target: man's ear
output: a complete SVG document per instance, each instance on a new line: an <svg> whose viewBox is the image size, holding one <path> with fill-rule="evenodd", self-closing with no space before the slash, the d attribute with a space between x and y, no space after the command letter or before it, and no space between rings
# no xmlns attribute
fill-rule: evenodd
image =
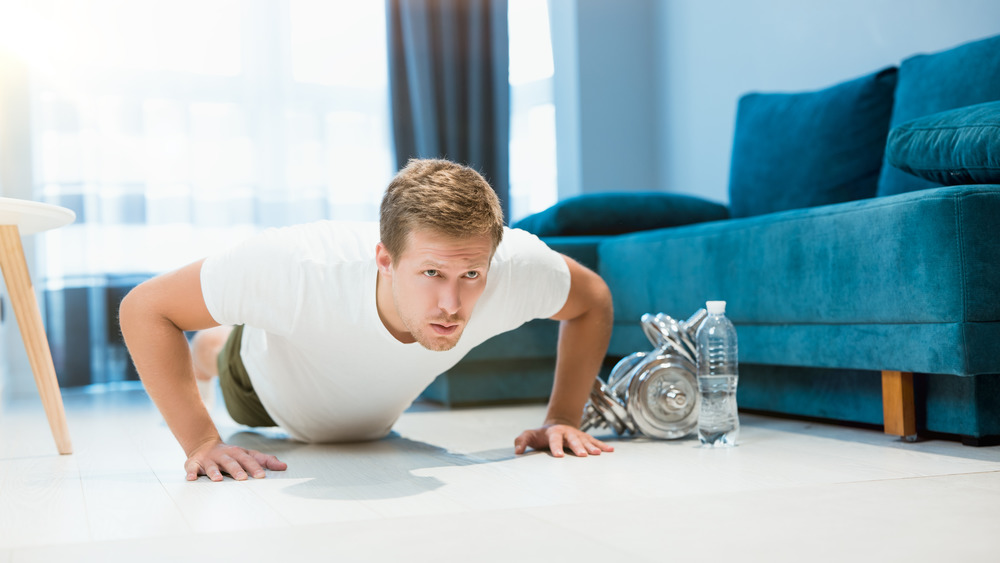
<svg viewBox="0 0 1000 563"><path fill-rule="evenodd" d="M379 242L376 246L376 261L379 272L385 276L392 276L392 259L387 249L383 243Z"/></svg>

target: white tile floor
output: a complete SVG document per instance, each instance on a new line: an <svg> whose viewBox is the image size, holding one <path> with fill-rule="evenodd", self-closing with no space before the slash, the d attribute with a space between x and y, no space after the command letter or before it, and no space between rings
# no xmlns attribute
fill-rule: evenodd
<svg viewBox="0 0 1000 563"><path fill-rule="evenodd" d="M0 411L0 561L153 561L187 559L243 562L267 560L412 561L1000 561L1000 447L974 448L943 440L905 444L879 432L743 414L742 446L729 450L704 450L692 439L670 442L618 440L615 453L584 459L556 459L542 453L515 457L510 446L515 435L539 422L545 409L538 405L457 410L413 409L399 420L396 436L374 443L318 446L288 442L276 433L248 433L217 410L222 435L237 443L274 453L289 464L288 472L271 472L266 479L246 482L185 482L182 452L141 390L125 390L103 395L65 394L75 454L57 456L38 398L5 404Z"/></svg>

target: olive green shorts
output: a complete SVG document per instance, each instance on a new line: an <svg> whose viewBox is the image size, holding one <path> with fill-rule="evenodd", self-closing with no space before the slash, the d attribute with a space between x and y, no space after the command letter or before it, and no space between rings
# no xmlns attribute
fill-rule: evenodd
<svg viewBox="0 0 1000 563"><path fill-rule="evenodd" d="M277 425L264 408L252 385L242 360L240 352L243 329L243 325L237 325L233 329L217 359L218 370L221 390L229 414L238 423L253 427L271 427Z"/></svg>

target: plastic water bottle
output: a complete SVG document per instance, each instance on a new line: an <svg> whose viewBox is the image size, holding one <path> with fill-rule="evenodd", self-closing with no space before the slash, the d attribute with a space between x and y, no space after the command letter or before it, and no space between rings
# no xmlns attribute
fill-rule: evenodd
<svg viewBox="0 0 1000 563"><path fill-rule="evenodd" d="M707 301L706 308L709 314L700 326L696 335L698 354L698 382L701 398L698 427L700 441L703 446L736 446L740 428L737 408L736 395L738 380L738 350L736 329L725 315L726 301Z"/></svg>

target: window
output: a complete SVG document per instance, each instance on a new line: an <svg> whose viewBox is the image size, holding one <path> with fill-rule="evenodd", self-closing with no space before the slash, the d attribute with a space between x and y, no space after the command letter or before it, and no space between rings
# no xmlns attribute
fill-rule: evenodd
<svg viewBox="0 0 1000 563"><path fill-rule="evenodd" d="M510 223L555 204L557 199L555 113L552 90L554 69L547 2L534 0L509 0L508 8L509 20L511 107L510 171Z"/></svg>

